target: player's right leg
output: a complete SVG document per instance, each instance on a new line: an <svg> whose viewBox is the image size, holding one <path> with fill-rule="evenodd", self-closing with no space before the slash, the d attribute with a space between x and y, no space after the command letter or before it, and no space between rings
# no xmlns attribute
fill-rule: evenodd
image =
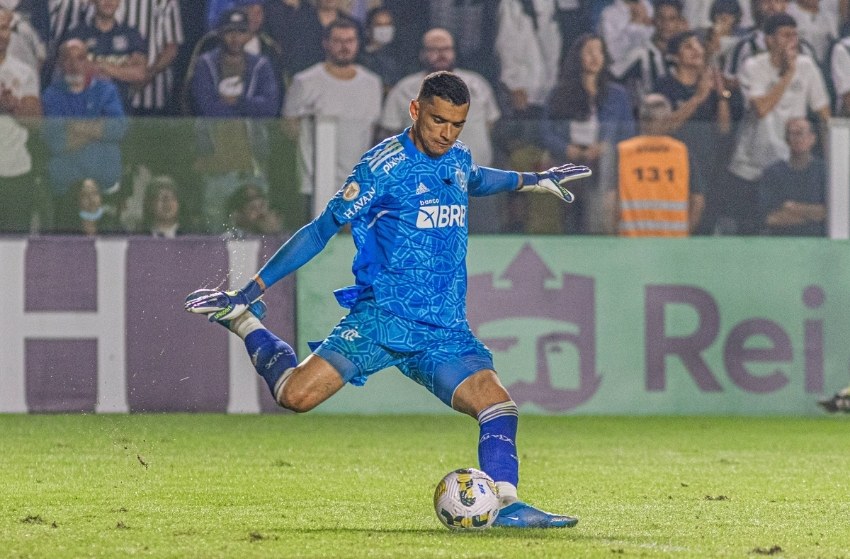
<svg viewBox="0 0 850 559"><path fill-rule="evenodd" d="M215 321L242 338L255 370L265 380L274 399L281 406L296 412L307 412L328 399L345 384L339 372L326 360L316 355L310 355L300 365L291 346L264 327L261 321L266 314L266 305L261 299L253 303L247 311L233 319ZM206 294L199 291L192 295L200 297Z"/></svg>
<svg viewBox="0 0 850 559"><path fill-rule="evenodd" d="M301 413L311 410L329 398L344 386L345 382L334 366L322 357L312 354L299 364L295 352L291 346L263 326L259 318L252 313L247 312L230 321L228 328L242 338L255 369L265 380L275 401L284 408Z"/></svg>

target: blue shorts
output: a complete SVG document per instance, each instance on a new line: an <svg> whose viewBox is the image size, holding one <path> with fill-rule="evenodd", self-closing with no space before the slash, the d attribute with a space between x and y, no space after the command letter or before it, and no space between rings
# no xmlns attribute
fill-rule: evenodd
<svg viewBox="0 0 850 559"><path fill-rule="evenodd" d="M359 303L332 331L320 345L310 344L315 353L332 364L345 381L362 386L372 374L394 365L406 376L420 384L449 406L456 388L468 377L482 369L494 369L491 351L467 328L455 329L431 327L387 313L371 303Z"/></svg>

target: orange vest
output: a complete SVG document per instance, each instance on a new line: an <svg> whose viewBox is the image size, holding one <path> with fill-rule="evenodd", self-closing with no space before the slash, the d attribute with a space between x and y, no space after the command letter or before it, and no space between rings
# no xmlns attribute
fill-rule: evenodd
<svg viewBox="0 0 850 559"><path fill-rule="evenodd" d="M620 142L617 146L619 158L619 235L631 237L688 237L688 219L690 174L687 148L685 144L669 136L639 136Z"/></svg>

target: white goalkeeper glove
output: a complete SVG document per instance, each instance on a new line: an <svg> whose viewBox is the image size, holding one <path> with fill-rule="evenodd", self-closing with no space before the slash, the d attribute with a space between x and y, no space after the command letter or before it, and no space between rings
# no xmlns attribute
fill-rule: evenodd
<svg viewBox="0 0 850 559"><path fill-rule="evenodd" d="M188 295L184 304L184 309L192 313L208 315L210 321L230 320L244 313L250 306L254 302L262 296L263 291L257 280L251 280L245 287L237 291L222 291L206 289L200 289Z"/></svg>
<svg viewBox="0 0 850 559"><path fill-rule="evenodd" d="M527 172L521 173L523 185L517 190L523 192L542 192L551 194L568 203L574 202L575 196L564 185L570 181L588 177L593 173L587 166L569 164L553 167L545 171L533 173Z"/></svg>

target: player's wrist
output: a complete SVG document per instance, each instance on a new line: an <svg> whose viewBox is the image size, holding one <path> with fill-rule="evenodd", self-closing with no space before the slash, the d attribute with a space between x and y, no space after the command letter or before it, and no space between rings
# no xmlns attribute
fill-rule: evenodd
<svg viewBox="0 0 850 559"><path fill-rule="evenodd" d="M539 181L539 176L537 173L529 172L521 172L520 175L521 180L519 188L520 190L524 187L537 185Z"/></svg>
<svg viewBox="0 0 850 559"><path fill-rule="evenodd" d="M263 294L264 290L260 282L259 278L253 278L240 290L249 302L253 302L260 298Z"/></svg>

